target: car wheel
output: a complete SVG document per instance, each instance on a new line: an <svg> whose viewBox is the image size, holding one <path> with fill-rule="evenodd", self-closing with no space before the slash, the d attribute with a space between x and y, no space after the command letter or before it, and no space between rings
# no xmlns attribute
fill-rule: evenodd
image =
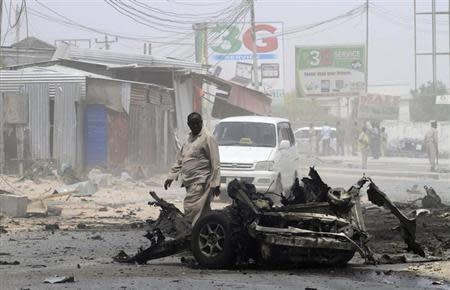
<svg viewBox="0 0 450 290"><path fill-rule="evenodd" d="M230 216L224 211L211 211L199 219L199 221L195 224L192 232L191 247L194 256L200 265L200 266L208 268L225 268L233 265L235 261L236 257L233 244L233 234L235 227Z"/></svg>

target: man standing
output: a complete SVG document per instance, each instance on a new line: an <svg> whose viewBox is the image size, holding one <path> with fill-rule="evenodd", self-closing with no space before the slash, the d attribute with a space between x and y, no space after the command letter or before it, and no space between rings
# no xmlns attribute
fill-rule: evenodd
<svg viewBox="0 0 450 290"><path fill-rule="evenodd" d="M437 121L431 121L431 127L427 132L425 135L424 145L426 146L427 153L429 160L431 168L430 170L433 172L436 170L435 167L438 163L438 153L439 155L438 146L438 138L437 125Z"/></svg>
<svg viewBox="0 0 450 290"><path fill-rule="evenodd" d="M367 169L367 162L369 151L369 145L368 128L364 126L358 138L358 146L361 153L362 161L362 169Z"/></svg>
<svg viewBox="0 0 450 290"><path fill-rule="evenodd" d="M202 213L210 209L210 199L212 195L218 196L220 193L220 163L218 146L212 135L203 128L203 122L200 113L193 112L188 117L188 125L191 131L186 141L183 145L178 155L177 160L171 169L167 178L164 184L166 190L169 188L174 179L181 178L182 186L186 188L186 196L184 200L184 211L185 215L194 225Z"/></svg>
<svg viewBox="0 0 450 290"><path fill-rule="evenodd" d="M323 126L321 131L322 137L321 139L322 143L322 147L323 155L327 156L328 155L330 154L330 150L331 132L331 128L329 127L327 122L325 122L324 126Z"/></svg>
<svg viewBox="0 0 450 290"><path fill-rule="evenodd" d="M385 157L387 152L387 140L388 138L387 133L385 127L383 127L382 126L380 135L381 145L381 156Z"/></svg>
<svg viewBox="0 0 450 290"><path fill-rule="evenodd" d="M345 154L344 146L345 140L345 132L344 127L339 120L338 122L337 120L336 127L336 141L337 151L337 155L344 156Z"/></svg>
<svg viewBox="0 0 450 290"><path fill-rule="evenodd" d="M353 156L357 155L358 142L358 138L360 134L359 126L358 125L357 121L355 121L351 127L350 130L350 131L351 151Z"/></svg>

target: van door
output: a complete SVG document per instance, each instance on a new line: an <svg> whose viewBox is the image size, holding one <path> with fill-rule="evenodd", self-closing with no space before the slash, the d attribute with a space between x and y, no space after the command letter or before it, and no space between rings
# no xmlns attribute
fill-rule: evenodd
<svg viewBox="0 0 450 290"><path fill-rule="evenodd" d="M283 185L284 189L288 189L292 185L294 173L296 169L296 165L298 162L298 158L296 153L295 140L292 130L289 123L285 122L277 124L278 138L278 148L282 140L287 140L291 146L287 149L281 150L279 148L280 159L280 163L279 167Z"/></svg>

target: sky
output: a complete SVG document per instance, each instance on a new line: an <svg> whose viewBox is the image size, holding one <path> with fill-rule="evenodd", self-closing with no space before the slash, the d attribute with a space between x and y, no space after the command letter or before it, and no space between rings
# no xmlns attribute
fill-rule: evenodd
<svg viewBox="0 0 450 290"><path fill-rule="evenodd" d="M398 84L414 88L414 55L413 0L382 1L370 0L369 12L369 85L382 84ZM187 24L181 29L177 29L177 34L160 30L175 30L169 25L157 25L156 29L139 23L119 13L103 0L75 1L60 0L56 1L38 0L43 4L63 16L96 30L147 38L153 42L152 49L154 55L184 58L193 56L193 47L189 45L193 40L191 25ZM283 1L255 0L255 16L257 22L283 22L285 31L292 28L319 22L336 16L365 3L360 0L303 1L299 0ZM299 33L284 35L284 79L285 92L295 89L295 46L365 44L365 14L347 20L337 22ZM28 25L24 19L21 23L20 38L26 37L27 26L29 34L53 44L56 39L91 39L94 47L103 48L103 43L95 43L95 39L102 41L105 35L56 23L54 19L63 19L35 1L28 0ZM192 19L205 20L202 15L214 13L229 6L232 1L216 1L212 0L196 1L169 0L165 1L140 1L150 6L167 12L192 15ZM418 37L417 50L422 52L431 50L431 16L418 16ZM449 52L449 32L448 15L439 15L437 19L437 47L439 52ZM2 36L2 44L7 45L15 42L15 31L11 30L6 34L9 8L21 4L21 0L5 0ZM119 38L118 42L110 44L112 50L142 53L145 41ZM418 58L418 84L431 80L431 57L422 57ZM447 56L438 56L438 79L449 85L449 60ZM417 0L418 11L431 11L431 0L421 1ZM449 1L437 0L437 11L447 11ZM184 44L175 46L167 44L175 40ZM10 17L14 22L14 13ZM211 21L221 18L214 17Z"/></svg>

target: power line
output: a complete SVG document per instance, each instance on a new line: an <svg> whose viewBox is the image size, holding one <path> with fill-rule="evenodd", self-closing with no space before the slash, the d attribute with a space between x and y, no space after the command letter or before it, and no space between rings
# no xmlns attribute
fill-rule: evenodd
<svg viewBox="0 0 450 290"><path fill-rule="evenodd" d="M131 12L124 8L120 6L120 4L115 2L112 0L105 0L103 1L115 10L120 14L125 16L133 20L133 21L161 32L177 33L178 31L167 29L161 28L161 24L156 24L144 19L140 16L135 13Z"/></svg>
<svg viewBox="0 0 450 290"><path fill-rule="evenodd" d="M112 32L91 27L78 23L62 15L57 12L49 9L54 13L64 20L62 20L54 17L31 8L27 8L30 10L30 14L50 22L52 22L67 26L68 27L74 27L86 31L94 32L100 34L105 34L109 36L117 36L124 39L132 40L142 42L151 42L164 44L183 45L192 45L192 43L176 43L172 42L160 41L154 39L166 39L170 37L166 36L156 37L149 38L145 36L124 34L116 32Z"/></svg>
<svg viewBox="0 0 450 290"><path fill-rule="evenodd" d="M191 19L190 22L192 24L197 23L201 17L205 18L203 22L208 19L212 19L213 20L218 18L224 15L229 13L235 6L235 0L232 1L230 5L223 9L216 11L208 13L196 13L194 14L183 11L183 13L177 13L169 11L165 11L155 7L153 7L143 2L136 0L130 0L134 3L142 8L167 16L171 17L175 17L177 19Z"/></svg>

